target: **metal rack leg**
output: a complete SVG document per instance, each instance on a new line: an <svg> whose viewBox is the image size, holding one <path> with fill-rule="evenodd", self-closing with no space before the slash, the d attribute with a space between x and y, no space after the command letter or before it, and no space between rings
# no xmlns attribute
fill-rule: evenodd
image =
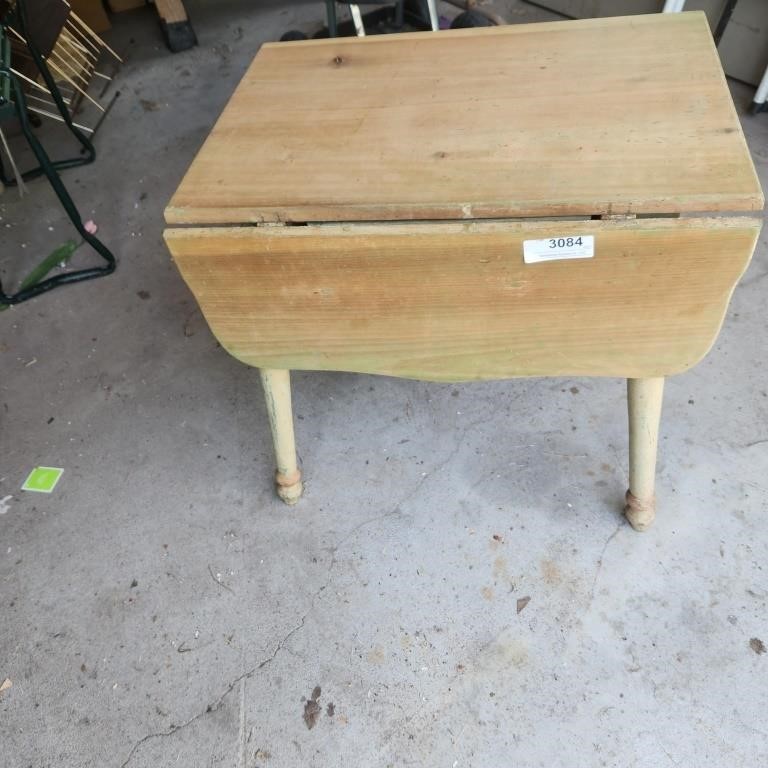
<svg viewBox="0 0 768 768"><path fill-rule="evenodd" d="M327 24L328 22L329 37L336 38L338 34L336 10L335 0L326 0Z"/></svg>
<svg viewBox="0 0 768 768"><path fill-rule="evenodd" d="M752 112L755 114L768 109L768 67L756 92L752 106Z"/></svg>

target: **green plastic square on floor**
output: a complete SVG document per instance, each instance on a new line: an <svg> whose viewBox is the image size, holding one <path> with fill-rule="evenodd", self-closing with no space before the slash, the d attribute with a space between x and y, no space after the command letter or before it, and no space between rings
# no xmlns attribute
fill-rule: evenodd
<svg viewBox="0 0 768 768"><path fill-rule="evenodd" d="M22 486L21 490L45 493L51 493L56 486L64 470L60 468L48 467L36 467L29 475Z"/></svg>

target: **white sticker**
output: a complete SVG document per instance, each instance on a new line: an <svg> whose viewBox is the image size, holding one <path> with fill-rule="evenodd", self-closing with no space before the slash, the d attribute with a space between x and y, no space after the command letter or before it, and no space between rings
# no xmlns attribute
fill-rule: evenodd
<svg viewBox="0 0 768 768"><path fill-rule="evenodd" d="M524 248L524 260L526 264L555 260L592 258L594 254L594 235L567 235L538 240L525 240L523 244Z"/></svg>

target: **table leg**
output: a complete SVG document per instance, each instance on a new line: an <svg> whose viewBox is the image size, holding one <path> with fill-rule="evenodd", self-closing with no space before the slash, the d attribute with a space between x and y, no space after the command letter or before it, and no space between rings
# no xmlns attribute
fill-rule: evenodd
<svg viewBox="0 0 768 768"><path fill-rule="evenodd" d="M291 399L290 380L290 371L281 369L260 369L261 377L273 439L277 465L276 480L277 494L286 504L295 504L302 495L303 487L301 480L301 474L297 466Z"/></svg>
<svg viewBox="0 0 768 768"><path fill-rule="evenodd" d="M626 494L625 516L635 530L644 531L649 528L655 517L655 474L659 427L663 395L664 378L627 379L627 389L629 424L629 488Z"/></svg>

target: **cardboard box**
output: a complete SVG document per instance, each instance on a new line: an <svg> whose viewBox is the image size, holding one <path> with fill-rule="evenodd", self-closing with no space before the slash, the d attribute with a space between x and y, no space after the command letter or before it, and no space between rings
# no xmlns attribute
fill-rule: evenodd
<svg viewBox="0 0 768 768"><path fill-rule="evenodd" d="M664 0L622 0L618 3L613 0L541 0L541 5L557 12L578 18L590 18L654 13L661 11L664 6ZM710 26L714 28L725 5L726 0L687 0L685 10L704 10L707 14Z"/></svg>
<svg viewBox="0 0 768 768"><path fill-rule="evenodd" d="M101 33L107 30L111 27L108 17L101 0L70 0L70 4L74 12L92 29L97 33Z"/></svg>
<svg viewBox="0 0 768 768"><path fill-rule="evenodd" d="M146 0L108 0L108 4L111 11L116 13L135 9L147 5Z"/></svg>
<svg viewBox="0 0 768 768"><path fill-rule="evenodd" d="M740 0L722 37L718 48L723 65L728 75L735 78L754 85L759 84L768 66L768 14L766 13L765 0Z"/></svg>
<svg viewBox="0 0 768 768"><path fill-rule="evenodd" d="M766 0L739 0L718 48L722 65L727 75L753 85L758 85L768 64L768 15L765 10ZM578 18L588 18L661 12L664 5L663 0L623 0L619 2L612 0L539 0L541 5L554 11ZM726 4L726 0L686 0L685 11L704 10L714 33Z"/></svg>

